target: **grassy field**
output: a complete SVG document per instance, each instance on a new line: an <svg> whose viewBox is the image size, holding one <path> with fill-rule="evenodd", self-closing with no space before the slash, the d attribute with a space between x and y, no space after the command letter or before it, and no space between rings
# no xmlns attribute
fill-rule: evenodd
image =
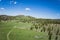
<svg viewBox="0 0 60 40"><path fill-rule="evenodd" d="M29 30L21 29L16 28L16 29L13 30L9 36L10 40L45 40L43 39L47 40L47 36L48 37L46 33L42 32L37 32Z"/></svg>
<svg viewBox="0 0 60 40"><path fill-rule="evenodd" d="M31 27L32 24L30 23L24 23L18 22L20 23L14 22L10 21L12 22L7 21L9 22L0 22L0 40L8 40L7 37L7 35L11 29L12 31L9 35L9 40L40 40L39 39L43 40L43 39L42 35L43 37L45 33L40 33L33 31L25 29L26 30L22 29L19 28L26 28ZM36 38L34 37L38 35L39 36L40 34L41 38ZM18 28L13 28L15 26Z"/></svg>
<svg viewBox="0 0 60 40"><path fill-rule="evenodd" d="M7 40L7 35L10 30L15 26L17 26L19 29L19 27L23 27L23 28L31 26L31 24L27 25L29 23L23 23L11 22L13 21L9 22L10 21L6 22L0 22L0 40Z"/></svg>
<svg viewBox="0 0 60 40"><path fill-rule="evenodd" d="M33 23L26 23L13 21L8 21L6 22L5 20L4 22L0 22L0 40L48 40L48 37L47 32L38 32L30 30L27 29L30 28L32 24ZM55 40L53 38L55 37L52 37L52 40Z"/></svg>

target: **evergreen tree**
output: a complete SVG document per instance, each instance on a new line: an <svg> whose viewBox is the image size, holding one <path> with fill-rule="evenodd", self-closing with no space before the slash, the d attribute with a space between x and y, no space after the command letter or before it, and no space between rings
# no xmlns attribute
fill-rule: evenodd
<svg viewBox="0 0 60 40"><path fill-rule="evenodd" d="M59 27L56 32L56 35L55 40L58 40L59 31Z"/></svg>

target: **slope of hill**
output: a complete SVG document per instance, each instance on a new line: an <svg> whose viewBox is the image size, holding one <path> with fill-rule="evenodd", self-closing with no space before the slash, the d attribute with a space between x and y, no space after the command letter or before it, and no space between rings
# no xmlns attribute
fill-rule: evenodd
<svg viewBox="0 0 60 40"><path fill-rule="evenodd" d="M14 16L10 16L4 15L0 15L0 21L3 20L5 21L10 20L19 20L23 22L35 22L40 23L38 22L42 23L40 22L44 23L42 22L47 23L55 23L56 25L56 23L60 24L60 19L48 19L36 18L29 16L20 15Z"/></svg>

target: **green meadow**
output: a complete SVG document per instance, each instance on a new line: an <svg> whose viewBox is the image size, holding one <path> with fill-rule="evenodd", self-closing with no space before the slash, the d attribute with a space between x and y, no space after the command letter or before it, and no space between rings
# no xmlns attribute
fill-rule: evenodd
<svg viewBox="0 0 60 40"><path fill-rule="evenodd" d="M0 40L8 40L7 37L8 34L11 31L11 33L9 35L8 38L9 38L9 40L44 40L45 39L47 40L47 37L48 37L47 34L43 32L36 32L36 31L32 31L32 30L26 29L32 25L31 23L21 23L21 22L20 23L16 23L16 22L0 22ZM16 28L13 27L16 26ZM26 28L25 28L26 27ZM11 30L12 30L12 31ZM37 37L37 38L36 37Z"/></svg>
<svg viewBox="0 0 60 40"><path fill-rule="evenodd" d="M2 20L1 18L0 25L0 40L60 40L60 26L59 22L54 22L56 21L52 22L53 21L50 22L49 20L51 19L47 20L41 19L37 19L31 18L30 20L30 17L25 18L27 17L23 17L19 19L19 17L17 18L16 16L16 19L12 20L13 19L7 20ZM3 17L3 19L4 19L4 18ZM23 21L22 22L22 20L23 20ZM45 22L44 23L44 21L45 21Z"/></svg>

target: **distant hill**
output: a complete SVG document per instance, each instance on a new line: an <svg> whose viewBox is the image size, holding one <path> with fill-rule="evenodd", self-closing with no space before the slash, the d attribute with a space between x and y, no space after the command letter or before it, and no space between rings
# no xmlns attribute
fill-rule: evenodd
<svg viewBox="0 0 60 40"><path fill-rule="evenodd" d="M31 16L26 16L22 15L12 16L4 15L0 15L0 21L3 20L3 21L12 20L17 20L25 22L30 22L43 23L56 23L60 24L60 19L47 19L39 18L35 18Z"/></svg>

